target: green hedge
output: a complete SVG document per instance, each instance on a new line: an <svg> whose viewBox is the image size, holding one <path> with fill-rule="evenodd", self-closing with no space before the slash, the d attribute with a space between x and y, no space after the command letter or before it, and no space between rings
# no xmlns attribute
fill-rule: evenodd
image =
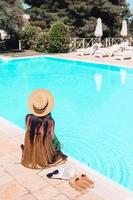
<svg viewBox="0 0 133 200"><path fill-rule="evenodd" d="M36 38L38 35L40 31L40 28L38 28L34 26L33 26L29 25L31 26L26 26L25 28L21 33L21 34L20 38L22 43L22 48L25 49L34 49L34 46Z"/></svg>
<svg viewBox="0 0 133 200"><path fill-rule="evenodd" d="M34 50L40 52L46 52L47 50L47 37L46 33L42 32L39 34L38 35L35 40L34 46Z"/></svg>
<svg viewBox="0 0 133 200"><path fill-rule="evenodd" d="M54 24L51 28L48 34L48 52L53 53L64 53L69 51L69 45L70 41L69 32L68 28L61 22L58 22Z"/></svg>

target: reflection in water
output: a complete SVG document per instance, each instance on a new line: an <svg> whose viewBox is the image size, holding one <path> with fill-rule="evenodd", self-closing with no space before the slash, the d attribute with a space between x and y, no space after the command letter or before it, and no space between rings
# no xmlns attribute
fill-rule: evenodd
<svg viewBox="0 0 133 200"><path fill-rule="evenodd" d="M124 85L126 81L126 70L125 69L121 69L120 72L121 79L121 83Z"/></svg>
<svg viewBox="0 0 133 200"><path fill-rule="evenodd" d="M4 63L8 63L8 62L10 59L10 57L6 56L2 56L1 58Z"/></svg>
<svg viewBox="0 0 133 200"><path fill-rule="evenodd" d="M95 73L94 78L96 85L96 89L99 93L101 90L102 78L102 74L100 73Z"/></svg>

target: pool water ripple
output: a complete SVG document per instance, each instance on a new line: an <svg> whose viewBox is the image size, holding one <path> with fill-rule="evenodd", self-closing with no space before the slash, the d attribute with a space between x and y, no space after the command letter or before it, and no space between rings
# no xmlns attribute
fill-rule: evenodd
<svg viewBox="0 0 133 200"><path fill-rule="evenodd" d="M56 123L55 131L60 140L63 145L63 151L67 154L76 158L87 165L124 186L133 191L133 172L132 168L133 164L133 135L132 137L133 129L132 123L133 115L133 102L132 104L133 94L132 90L133 82L133 70L112 66L92 63L88 63L45 57L39 58L30 58L10 60L7 62L0 61L0 90L1 94L0 103L0 107L1 115L21 127L24 128L25 115L29 112L27 106L27 99L32 90L39 88L45 88L51 91L55 98L55 106L52 113Z"/></svg>
<svg viewBox="0 0 133 200"><path fill-rule="evenodd" d="M82 143L80 141L78 138L70 138L74 140L73 141L71 146L75 147L75 155L77 155L77 158L80 157L82 162L86 163L86 161L89 157L88 166L89 166L104 174L104 175L109 177L115 180L117 179L120 184L121 182L124 186L128 181L128 170L125 162L121 159L123 159L122 155L120 158L120 152L112 150L112 148L111 147L106 145L100 137L95 140L92 141L92 137L88 137L88 142L84 137ZM69 138L64 139L67 140L69 140ZM89 140L90 141L89 144L88 143ZM116 145L116 149L118 148ZM82 151L81 153L81 149L82 147ZM68 141L64 142L67 143L67 142ZM86 153L87 151L87 155Z"/></svg>

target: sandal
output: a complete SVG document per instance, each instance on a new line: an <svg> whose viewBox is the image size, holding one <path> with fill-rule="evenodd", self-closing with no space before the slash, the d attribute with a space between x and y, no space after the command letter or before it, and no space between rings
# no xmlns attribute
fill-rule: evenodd
<svg viewBox="0 0 133 200"><path fill-rule="evenodd" d="M70 184L72 188L76 189L78 191L83 194L87 192L87 187L83 184L82 180L77 177L78 178L74 177L76 178L72 178L69 180L69 184Z"/></svg>
<svg viewBox="0 0 133 200"><path fill-rule="evenodd" d="M94 182L87 177L87 175L83 174L82 173L80 179L83 181L84 185L85 185L90 188L94 188Z"/></svg>

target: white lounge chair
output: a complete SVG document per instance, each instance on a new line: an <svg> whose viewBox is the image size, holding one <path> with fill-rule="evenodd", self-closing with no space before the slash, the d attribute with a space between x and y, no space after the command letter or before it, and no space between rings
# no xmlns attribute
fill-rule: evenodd
<svg viewBox="0 0 133 200"><path fill-rule="evenodd" d="M121 50L123 51L128 50L129 51L133 51L133 46L130 46L128 41L125 41L121 42L120 46L121 44Z"/></svg>
<svg viewBox="0 0 133 200"><path fill-rule="evenodd" d="M114 55L114 53L118 52L119 50L120 52L120 45L118 44L116 44L112 46L107 48L100 48L100 49L95 51L94 56L97 57L104 57L109 56L110 57Z"/></svg>
<svg viewBox="0 0 133 200"><path fill-rule="evenodd" d="M128 51L132 51L133 53L133 46L127 46L125 50Z"/></svg>
<svg viewBox="0 0 133 200"><path fill-rule="evenodd" d="M96 43L94 44L90 47L86 48L82 48L78 49L76 53L78 54L76 55L82 55L80 56L85 55L91 55L95 53L95 51L96 51L103 45L100 43Z"/></svg>
<svg viewBox="0 0 133 200"><path fill-rule="evenodd" d="M126 51L116 52L114 55L114 59L122 60L127 59L132 59L133 57L133 52L132 51L124 50Z"/></svg>

